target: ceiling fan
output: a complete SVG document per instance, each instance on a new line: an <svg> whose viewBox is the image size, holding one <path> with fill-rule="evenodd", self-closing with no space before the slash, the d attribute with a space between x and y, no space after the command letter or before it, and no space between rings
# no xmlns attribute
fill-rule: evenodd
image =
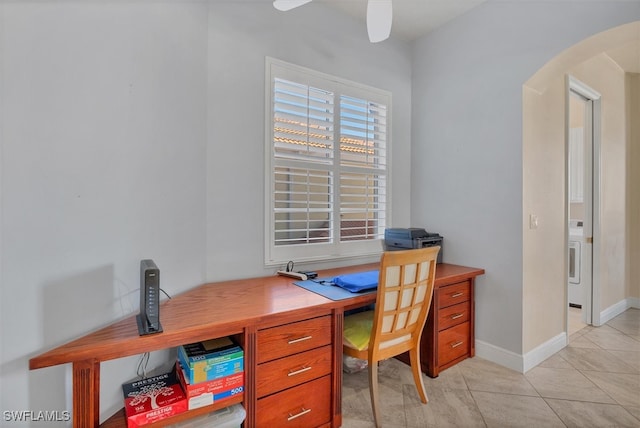
<svg viewBox="0 0 640 428"><path fill-rule="evenodd" d="M369 40L373 43L379 42L387 39L390 34L392 22L392 0L367 0L367 13L366 17L367 29ZM275 8L281 11L287 11L303 5L313 0L273 0L273 4Z"/></svg>

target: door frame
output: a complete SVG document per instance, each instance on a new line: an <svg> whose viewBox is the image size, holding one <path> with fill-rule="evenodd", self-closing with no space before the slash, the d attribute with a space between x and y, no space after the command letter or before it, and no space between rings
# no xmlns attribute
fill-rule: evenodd
<svg viewBox="0 0 640 428"><path fill-rule="evenodd" d="M568 249L569 197L568 177L569 171L569 101L572 91L590 101L592 110L590 127L592 144L585 147L585 181L584 202L585 210L584 245L582 253L583 261L582 266L583 272L590 273L591 281L591 290L586 292L586 323L596 326L601 326L601 293L600 270L600 206L601 170L600 166L601 152L601 94L568 73L566 77L565 140L565 189L567 197L565 199L565 220L566 236L565 240ZM568 293L565 293L565 308L568 308ZM568 309L565 330L568 331ZM568 250L567 257L565 271L568 269Z"/></svg>

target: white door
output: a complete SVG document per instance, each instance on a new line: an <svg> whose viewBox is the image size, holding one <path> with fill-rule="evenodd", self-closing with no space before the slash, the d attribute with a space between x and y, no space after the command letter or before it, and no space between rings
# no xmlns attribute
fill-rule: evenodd
<svg viewBox="0 0 640 428"><path fill-rule="evenodd" d="M598 201L598 187L594 185L594 177L598 177L597 164L599 153L598 146L599 124L599 107L600 95L584 84L573 77L569 77L568 104L567 160L568 175L568 225L569 235L566 242L576 242L576 233L580 238L580 260L572 266L580 268L577 285L575 271L573 277L567 281L568 293L568 300L578 292L580 302L582 321L587 324L598 324L599 316L594 320L594 314L599 314L598 299L593 297L599 294L598 281L594 282L593 269L594 265L593 250L594 225L598 219L593 217ZM576 224L582 224L580 228L576 229ZM569 258L570 252L569 248L567 252Z"/></svg>

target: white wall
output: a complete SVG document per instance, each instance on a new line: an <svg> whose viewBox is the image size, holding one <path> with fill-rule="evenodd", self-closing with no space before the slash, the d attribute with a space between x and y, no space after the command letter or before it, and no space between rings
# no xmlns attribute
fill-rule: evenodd
<svg viewBox="0 0 640 428"><path fill-rule="evenodd" d="M522 166L522 84L558 53L590 35L624 23L640 19L640 2L500 2L489 1L414 43L413 93L412 222L441 233L445 239L445 261L486 268L486 274L479 278L476 297L476 334L478 355L496 351L513 366L520 364L523 351L523 265L522 232L528 225L528 213L523 213Z"/></svg>
<svg viewBox="0 0 640 428"><path fill-rule="evenodd" d="M209 280L247 277L272 273L263 267L264 59L266 55L392 91L394 117L392 141L394 220L408 226L409 213L411 73L410 48L393 40L374 45L368 43L365 26L315 3L285 15L274 10L270 2L122 1L0 2L0 185L0 259L1 271L0 410L68 410L69 369L64 366L28 371L29 358L138 310L139 260L152 257L161 269L161 286L172 295ZM136 356L101 364L101 420L122 406L121 383L135 376ZM150 368L167 358L163 352L154 354Z"/></svg>
<svg viewBox="0 0 640 428"><path fill-rule="evenodd" d="M1 39L2 158L1 173L2 234L1 367L2 410L63 410L71 407L65 396L66 370L64 366L28 371L28 358L138 310L139 263L142 258L153 258L161 269L161 285L170 295L201 283L205 277L205 193L207 8L202 4L107 2L16 2L2 4ZM103 411L121 400L120 382L135 375L135 358L103 365Z"/></svg>
<svg viewBox="0 0 640 428"><path fill-rule="evenodd" d="M523 353L564 332L567 316L567 285L566 256L568 243L565 237L567 211L565 205L566 198L565 179L566 152L565 133L565 75L559 72L542 92L526 86L523 91L523 209L526 223L526 213L534 213L542 220L537 229L529 229L528 224L523 224Z"/></svg>

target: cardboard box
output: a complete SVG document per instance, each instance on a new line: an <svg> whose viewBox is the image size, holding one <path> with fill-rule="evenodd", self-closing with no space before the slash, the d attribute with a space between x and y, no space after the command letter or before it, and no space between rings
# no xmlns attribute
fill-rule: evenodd
<svg viewBox="0 0 640 428"><path fill-rule="evenodd" d="M221 378L235 374L240 373L244 371L244 357L234 359L213 364L199 364L192 368L186 367L181 359L180 361L184 370L186 378L189 384L195 384Z"/></svg>
<svg viewBox="0 0 640 428"><path fill-rule="evenodd" d="M206 393L199 396L192 397L187 399L187 406L188 410L191 410L206 406L211 405L230 398L244 391L244 386L239 387L235 388L215 394L210 393Z"/></svg>
<svg viewBox="0 0 640 428"><path fill-rule="evenodd" d="M238 358L244 355L242 348L238 345L229 337L223 337L184 345L181 345L178 349L179 356L184 368L188 367L192 368L196 365L205 362L208 364L213 364Z"/></svg>
<svg viewBox="0 0 640 428"><path fill-rule="evenodd" d="M244 392L244 372L234 374L220 378L198 383L189 383L186 372L183 368L178 365L180 369L178 372L178 377L187 398L189 410L213 404L214 403L231 397Z"/></svg>
<svg viewBox="0 0 640 428"><path fill-rule="evenodd" d="M128 428L135 428L144 426L188 410L188 403L179 381L174 368L171 372L128 383L122 384Z"/></svg>
<svg viewBox="0 0 640 428"><path fill-rule="evenodd" d="M229 336L215 339L183 345L178 347L178 358L181 365L186 370L187 378L191 384L202 382L219 378L242 372L244 368L243 360L244 356L243 350Z"/></svg>

